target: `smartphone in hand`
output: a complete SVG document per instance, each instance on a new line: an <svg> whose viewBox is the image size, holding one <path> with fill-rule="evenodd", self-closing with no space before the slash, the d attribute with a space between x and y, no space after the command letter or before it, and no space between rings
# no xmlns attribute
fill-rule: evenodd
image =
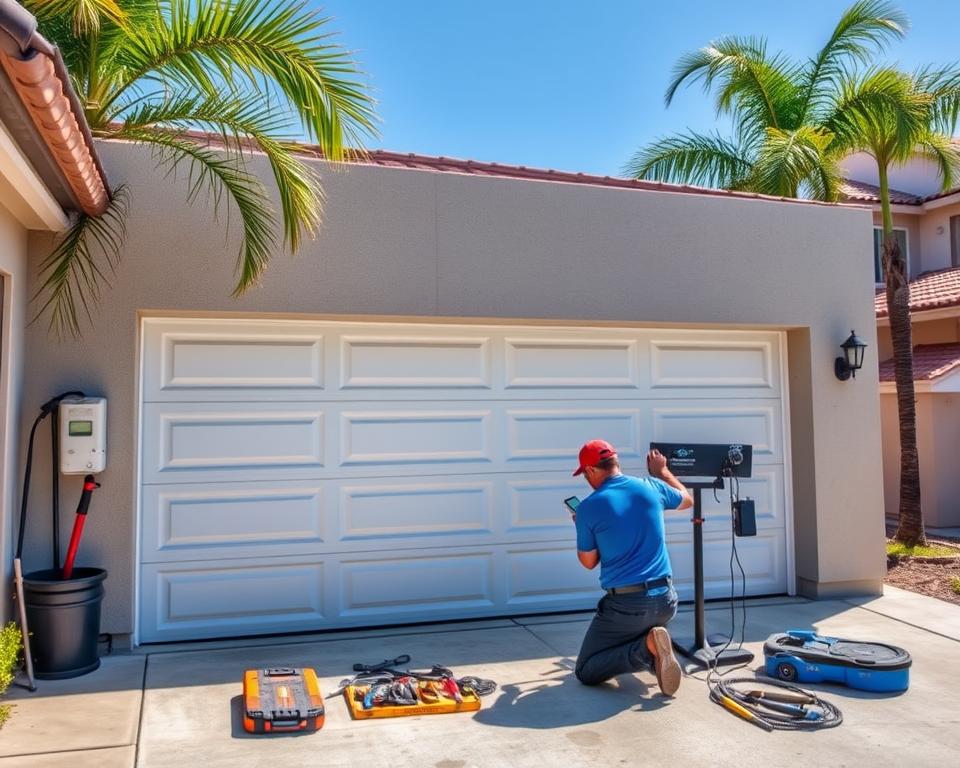
<svg viewBox="0 0 960 768"><path fill-rule="evenodd" d="M563 500L564 505L568 508L572 515L575 515L580 503L580 499L574 495Z"/></svg>

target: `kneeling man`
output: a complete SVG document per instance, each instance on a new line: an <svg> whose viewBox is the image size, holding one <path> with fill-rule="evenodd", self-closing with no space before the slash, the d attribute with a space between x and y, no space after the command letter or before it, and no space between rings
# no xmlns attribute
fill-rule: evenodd
<svg viewBox="0 0 960 768"><path fill-rule="evenodd" d="M638 478L622 475L616 450L604 440L593 440L582 447L575 476L582 474L594 491L580 504L573 518L576 523L578 559L589 570L601 564L600 582L607 594L598 602L597 611L586 634L576 664L576 676L583 684L596 685L619 674L653 668L662 694L673 696L679 688L682 672L673 652L670 636L665 626L677 613L677 595L672 584L672 571L665 542L664 509L686 509L692 506L692 496L667 468L667 460L659 451L651 451L646 458L651 478Z"/></svg>

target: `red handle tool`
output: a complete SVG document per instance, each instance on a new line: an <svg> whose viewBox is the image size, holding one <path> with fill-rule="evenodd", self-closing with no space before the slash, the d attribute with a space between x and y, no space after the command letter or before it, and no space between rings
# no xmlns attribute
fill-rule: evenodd
<svg viewBox="0 0 960 768"><path fill-rule="evenodd" d="M77 552L93 491L101 486L95 481L93 475L85 475L83 489L78 506L74 525L63 569L63 579L67 580L71 578Z"/></svg>

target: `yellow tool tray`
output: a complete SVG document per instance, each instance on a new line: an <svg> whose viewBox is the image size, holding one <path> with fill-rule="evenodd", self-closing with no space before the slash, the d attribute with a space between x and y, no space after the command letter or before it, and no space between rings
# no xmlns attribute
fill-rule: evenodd
<svg viewBox="0 0 960 768"><path fill-rule="evenodd" d="M478 711L481 707L481 702L478 696L470 690L462 692L462 702L457 702L450 698L440 697L438 701L425 702L407 705L375 705L370 709L363 709L363 698L370 686L365 685L355 686L351 685L345 688L343 694L352 717L356 719L373 719L421 715L444 714L469 711Z"/></svg>

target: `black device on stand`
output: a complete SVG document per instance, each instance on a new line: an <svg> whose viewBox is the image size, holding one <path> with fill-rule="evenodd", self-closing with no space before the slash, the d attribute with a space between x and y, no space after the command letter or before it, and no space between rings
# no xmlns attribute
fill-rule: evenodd
<svg viewBox="0 0 960 768"><path fill-rule="evenodd" d="M683 481L684 485L693 491L694 504L692 510L695 600L695 630L693 640L679 641L674 639L674 645L679 652L701 667L707 668L716 666L745 664L753 660L754 654L746 649L729 647L730 639L725 635L716 634L706 637L705 616L702 493L703 489L718 490L724 489L724 478L750 478L752 470L752 446L743 444L712 444L651 442L650 450L659 450L667 459L667 468L677 477L713 478L707 481ZM750 503L749 510L741 509L738 518L737 527L743 530L752 524L753 509ZM747 513L751 519L745 520Z"/></svg>

